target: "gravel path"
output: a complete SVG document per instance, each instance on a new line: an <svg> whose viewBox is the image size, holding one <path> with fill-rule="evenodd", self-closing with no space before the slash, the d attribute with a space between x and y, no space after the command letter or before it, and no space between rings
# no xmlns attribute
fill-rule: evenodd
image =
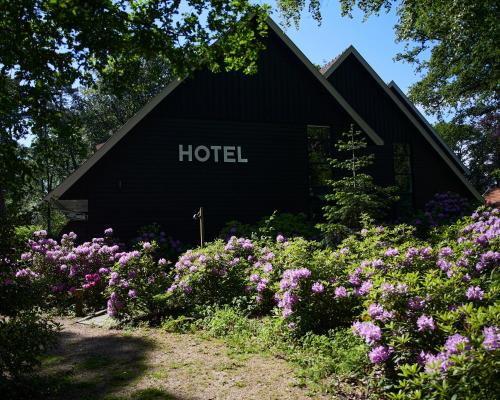
<svg viewBox="0 0 500 400"><path fill-rule="evenodd" d="M291 367L285 361L261 355L233 354L221 341L204 339L197 335L168 333L154 329L139 329L128 331L111 330L78 324L73 320L61 320L63 329L59 336L59 345L43 362L42 375L49 383L47 393L41 394L41 398L81 400L114 400L135 399L139 400L164 399L259 399L300 399L323 398L308 394L307 389L297 387Z"/></svg>

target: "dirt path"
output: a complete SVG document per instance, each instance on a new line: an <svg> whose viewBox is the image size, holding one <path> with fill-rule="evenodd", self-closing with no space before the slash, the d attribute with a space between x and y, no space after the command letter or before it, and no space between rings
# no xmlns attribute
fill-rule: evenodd
<svg viewBox="0 0 500 400"><path fill-rule="evenodd" d="M114 400L135 399L139 400L164 399L260 399L307 399L320 397L308 394L306 389L295 386L295 381L291 367L284 361L261 355L234 354L218 340L208 340L192 334L175 334L149 329L126 331L109 330L78 324L71 320L62 320L63 329L60 334L58 347L44 360L42 374L49 383L41 398L81 400Z"/></svg>

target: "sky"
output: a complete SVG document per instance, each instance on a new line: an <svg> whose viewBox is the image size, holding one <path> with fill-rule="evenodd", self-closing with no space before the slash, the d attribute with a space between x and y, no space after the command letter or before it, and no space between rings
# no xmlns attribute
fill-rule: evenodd
<svg viewBox="0 0 500 400"><path fill-rule="evenodd" d="M409 86L420 79L411 64L393 60L397 53L403 51L404 43L396 43L395 39L394 26L398 20L394 9L388 14L383 13L379 16L372 16L364 23L362 13L358 11L355 12L352 19L341 16L339 0L324 0L321 10L323 18L320 27L307 11L303 12L298 31L293 25L288 28L284 28L278 15L275 11L271 16L281 27L290 38L310 60L314 64L323 65L329 61L352 44L380 76L385 83L394 80L401 89L406 93ZM266 2L275 8L273 2L267 0ZM434 118L427 116L432 123Z"/></svg>

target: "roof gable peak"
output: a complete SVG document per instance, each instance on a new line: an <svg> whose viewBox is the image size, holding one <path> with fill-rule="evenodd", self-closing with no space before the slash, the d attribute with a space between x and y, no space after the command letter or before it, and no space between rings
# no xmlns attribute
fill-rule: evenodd
<svg viewBox="0 0 500 400"><path fill-rule="evenodd" d="M186 78L175 78L170 84L151 100L120 128L92 155L71 174L58 186L43 198L47 201L59 198L72 186L129 132L161 102L166 97L176 89ZM326 79L304 54L269 16L266 22L269 27L288 48L302 63L339 104L350 116L353 120L373 141L376 145L383 145L383 141L379 135L370 127L333 86Z"/></svg>
<svg viewBox="0 0 500 400"><path fill-rule="evenodd" d="M381 78L361 55L352 44L328 69L324 75L326 80L337 69L341 66L348 56L353 55L356 59L396 105L399 109L409 120L417 130L421 134L440 156L443 160L453 171L474 196L478 200L482 201L483 199L481 195L468 180L455 164L452 159L451 150L447 151L442 150L436 141L439 140L439 135L435 138L431 137L424 128L421 122L419 122L391 89ZM405 99L407 97L403 94L402 98ZM428 123L423 116L420 117ZM411 104L410 99L406 100Z"/></svg>

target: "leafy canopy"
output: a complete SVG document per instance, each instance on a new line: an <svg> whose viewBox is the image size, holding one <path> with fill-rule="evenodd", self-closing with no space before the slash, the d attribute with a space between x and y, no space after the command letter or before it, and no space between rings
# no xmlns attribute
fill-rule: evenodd
<svg viewBox="0 0 500 400"><path fill-rule="evenodd" d="M137 71L144 59L160 57L169 61L174 76L182 76L195 67L207 66L213 70L232 70L237 69L252 72L256 66L258 43L255 39L265 31L265 10L244 0L220 0L216 1L192 0L167 2L159 0L96 0L91 2L76 0L35 0L19 1L0 0L2 18L0 22L0 91L2 110L12 109L12 95L16 95L23 115L37 124L47 123L49 116L59 120L57 113L48 113L61 91L78 84L87 86L93 83L97 72L112 81L117 89L126 90L128 74Z"/></svg>
<svg viewBox="0 0 500 400"><path fill-rule="evenodd" d="M152 86L140 81L145 64L168 65L169 77L184 76L194 69L206 67L214 71L225 70L240 70L246 73L255 72L258 52L263 47L259 38L265 35L267 10L246 0L92 0L26 0L22 1L0 0L0 118L0 218L6 214L5 203L22 194L23 186L33 173L25 151L18 141L31 135L39 150L50 151L51 146L60 146L59 142L70 143L65 148L80 147L78 118L68 119L68 110L74 108L81 109L82 103L75 105L73 95L77 87L92 89L97 81L106 87L106 92L123 99L124 93L134 92L129 106L125 111L126 116L161 83L166 82L156 76ZM135 101L136 93L143 91L142 99ZM72 155L72 164L81 161ZM139 83L140 87L130 87L134 83ZM44 164L50 168L52 161Z"/></svg>

